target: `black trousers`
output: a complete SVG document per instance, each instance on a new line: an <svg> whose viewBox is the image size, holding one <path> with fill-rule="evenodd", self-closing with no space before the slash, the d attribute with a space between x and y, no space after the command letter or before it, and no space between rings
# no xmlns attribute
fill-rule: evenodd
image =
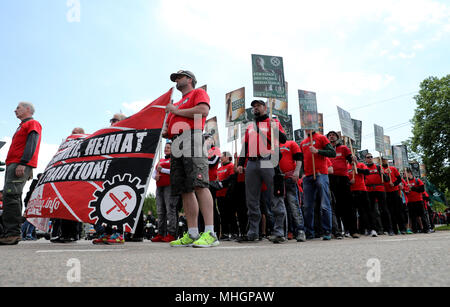
<svg viewBox="0 0 450 307"><path fill-rule="evenodd" d="M350 188L350 179L346 176L341 176L329 175L330 181L330 188L336 199L335 211L338 224L340 219L343 222L345 231L347 231L351 234L357 233L357 224L356 209L353 204L352 194Z"/></svg>
<svg viewBox="0 0 450 307"><path fill-rule="evenodd" d="M230 197L232 204L233 208L237 215L238 226L239 230L239 234L242 236L246 235L248 231L248 216L247 212L248 212L246 201L245 182L238 182L236 181L228 192L228 196Z"/></svg>
<svg viewBox="0 0 450 307"><path fill-rule="evenodd" d="M227 197L217 197L217 203L219 211L221 224L221 231L222 235L237 234L239 233L235 211L234 212L232 204Z"/></svg>
<svg viewBox="0 0 450 307"><path fill-rule="evenodd" d="M365 230L369 231L377 229L376 224L376 218L375 211L371 206L371 205L367 191L352 191L352 194L354 206L356 208L359 215L359 225L358 229L363 235Z"/></svg>
<svg viewBox="0 0 450 307"><path fill-rule="evenodd" d="M368 192L370 203L371 209L373 213L376 218L376 231L379 232L387 231L389 232L393 231L392 228L392 224L389 210L387 209L386 198L386 193L379 191L375 191L371 192Z"/></svg>

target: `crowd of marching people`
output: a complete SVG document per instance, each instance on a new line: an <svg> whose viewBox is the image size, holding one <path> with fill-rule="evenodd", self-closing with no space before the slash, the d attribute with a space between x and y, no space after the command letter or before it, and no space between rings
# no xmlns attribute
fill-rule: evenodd
<svg viewBox="0 0 450 307"><path fill-rule="evenodd" d="M314 188L305 185L305 176L299 178L296 161L301 161L301 148L295 141L288 141L280 144L281 157L280 168L284 183L284 194L279 201L284 207L286 212L285 218L282 222L279 242L292 239L303 242L309 239L321 237L325 240L348 237L357 239L362 235L374 237L381 235L403 235L415 233L431 233L434 228L434 213L429 204L429 198L421 179L414 177L411 170L407 169L404 176L393 166L389 166L387 160L383 160L381 165L374 164L372 154L367 154L365 163L357 161L348 148L340 144L337 132L330 132L327 137L314 133L314 136L331 145L336 152L336 157L325 158L324 168L318 164ZM221 241L256 242L265 238L269 239L273 235L276 215L273 213L267 186L263 184L259 186L253 182L248 182L244 173L239 172L239 157L228 152L221 153L212 142L209 152L209 188L215 200L216 220L216 234ZM173 242L176 238L177 220L180 198L170 195L170 155L171 141L165 144L165 157L159 161L153 176L157 183L158 231L152 242ZM248 207L246 187L249 183L261 190L257 198L256 215ZM249 237L249 219L253 218L251 214L260 216L259 222L253 236ZM213 142L212 136L206 133L204 141ZM328 180L330 184L320 185ZM305 144L310 142L306 139Z"/></svg>
<svg viewBox="0 0 450 307"><path fill-rule="evenodd" d="M240 243L256 243L266 238L277 245L291 239L301 243L317 238L325 240L349 238L357 239L361 236L402 235L433 232L435 219L423 181L413 176L411 169L400 171L382 157L380 165L374 163L374 155L367 153L364 161L359 161L334 130L325 136L312 129L306 130L304 140L299 144L288 139L279 121L269 115L264 100L254 100L251 105L255 119L247 125L240 153L221 152L215 145L213 135L202 133L210 106L206 91L196 88L196 78L191 71L179 71L169 76L183 96L179 103L166 105L168 117L162 132L164 139L164 154L155 165L152 177L156 182L157 223L150 217L139 216L136 234L129 236L123 230L104 225L95 225L94 244L123 244L127 241L142 242L147 224L156 225L151 238L152 242L168 243L173 247L197 247L204 248L218 246L220 241L236 241ZM3 214L3 235L0 239L0 245L12 245L32 235L33 227L27 224L21 229L20 199L23 188L37 162L41 130L40 124L32 118L35 109L30 104L20 103L16 111L17 116L21 121L21 127L16 134L8 156L5 189L8 203ZM72 234L80 232L80 223L54 219L52 243L72 242L80 238ZM126 117L119 115L110 120L112 126ZM183 231L180 232L180 215L183 220ZM85 134L82 130L74 130L73 134ZM200 113L201 130L196 122ZM207 149L197 152L198 147Z"/></svg>

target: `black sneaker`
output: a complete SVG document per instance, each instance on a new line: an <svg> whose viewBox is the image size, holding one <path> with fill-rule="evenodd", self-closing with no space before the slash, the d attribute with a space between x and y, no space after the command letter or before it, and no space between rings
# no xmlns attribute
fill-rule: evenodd
<svg viewBox="0 0 450 307"><path fill-rule="evenodd" d="M273 235L269 237L269 241L273 242L275 244L283 243L286 242L286 238L283 236L277 236Z"/></svg>
<svg viewBox="0 0 450 307"><path fill-rule="evenodd" d="M239 243L257 243L259 242L259 238L255 237L241 236L243 237L238 238L237 241Z"/></svg>
<svg viewBox="0 0 450 307"><path fill-rule="evenodd" d="M340 240L344 239L344 235L343 237L342 233L336 233L335 235L334 233L335 239Z"/></svg>

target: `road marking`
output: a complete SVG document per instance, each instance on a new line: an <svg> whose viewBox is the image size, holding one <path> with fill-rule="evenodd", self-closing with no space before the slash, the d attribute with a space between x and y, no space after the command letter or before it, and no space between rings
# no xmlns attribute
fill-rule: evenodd
<svg viewBox="0 0 450 307"><path fill-rule="evenodd" d="M412 239L393 239L381 240L378 242L395 242L410 241L416 241L419 239L415 238L410 238Z"/></svg>
<svg viewBox="0 0 450 307"><path fill-rule="evenodd" d="M264 248L268 246L220 246L215 248L214 248L211 250L218 249L255 249Z"/></svg>

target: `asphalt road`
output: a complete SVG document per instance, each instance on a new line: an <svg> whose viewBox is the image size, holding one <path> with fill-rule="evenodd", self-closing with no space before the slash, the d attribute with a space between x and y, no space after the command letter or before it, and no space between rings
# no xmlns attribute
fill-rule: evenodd
<svg viewBox="0 0 450 307"><path fill-rule="evenodd" d="M147 242L139 243L127 243L122 246L93 245L90 241L81 241L71 244L53 244L43 239L36 242L22 242L16 246L0 246L0 286L35 286L64 287L105 286L133 287L137 286L150 287L307 287L328 286L373 287L380 286L421 287L450 286L450 232L440 232L432 234L420 234L403 236L368 238L325 241L317 240L300 243L293 241L277 245L265 240L259 243L242 244L233 242L222 242L219 247L208 249L180 248L171 248L166 244Z"/></svg>

